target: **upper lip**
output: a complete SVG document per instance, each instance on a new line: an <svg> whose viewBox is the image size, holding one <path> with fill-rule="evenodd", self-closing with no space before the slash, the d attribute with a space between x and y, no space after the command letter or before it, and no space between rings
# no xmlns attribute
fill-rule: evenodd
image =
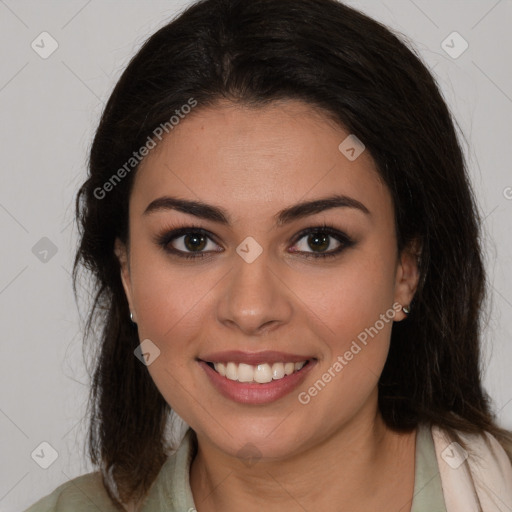
<svg viewBox="0 0 512 512"><path fill-rule="evenodd" d="M228 363L226 362L243 363L252 365L268 363L266 364L293 362L299 362L306 361L314 358L311 356L307 356L274 351L246 352L234 350L233 351L229 351L210 353L200 357L199 359L206 362L217 363Z"/></svg>

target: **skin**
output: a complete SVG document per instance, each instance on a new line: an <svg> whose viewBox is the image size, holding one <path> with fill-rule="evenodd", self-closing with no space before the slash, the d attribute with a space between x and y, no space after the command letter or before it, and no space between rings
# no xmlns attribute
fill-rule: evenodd
<svg viewBox="0 0 512 512"><path fill-rule="evenodd" d="M255 109L225 102L196 111L183 120L142 163L135 178L129 206L129 246L115 242L124 288L142 340L150 339L162 352L147 368L166 401L196 431L199 447L189 475L197 511L236 510L409 511L413 493L415 432L398 434L385 427L377 406L377 383L387 357L393 320L386 324L368 343L306 406L298 402L297 393L309 389L364 330L373 325L395 302L409 306L419 281L415 245L397 252L392 198L367 150L351 162L337 147L350 134L311 106L291 99ZM238 404L224 397L214 388L196 359L208 352L236 349L247 351L275 350L317 358L302 386L281 399L266 405ZM168 253L154 241L159 234L181 226L200 226L215 236L202 251L209 253L205 259L185 260ZM364 204L371 214L353 208L333 208L275 227L275 213L291 205L335 194L348 195ZM303 256L318 251L305 236L296 241L292 238L302 230L326 222L356 241L333 258L315 259ZM144 210L154 200L166 194L222 207L232 222L227 226L174 210L160 210L144 215ZM262 246L263 253L250 265L236 253L237 246L250 235ZM260 454L255 464L247 465L238 452L249 442ZM183 237L170 244L186 252ZM335 238L330 238L329 252L340 246ZM406 315L399 310L393 321L402 321Z"/></svg>

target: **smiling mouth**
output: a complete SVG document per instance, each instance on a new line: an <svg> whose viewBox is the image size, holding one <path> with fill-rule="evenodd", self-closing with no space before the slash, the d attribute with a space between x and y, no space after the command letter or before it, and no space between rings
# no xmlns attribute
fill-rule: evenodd
<svg viewBox="0 0 512 512"><path fill-rule="evenodd" d="M244 383L257 383L264 384L283 379L288 376L299 372L310 363L310 359L299 362L278 362L271 364L265 363L253 365L243 363L229 362L224 363L218 362L205 362L215 371L222 376L232 381L236 381Z"/></svg>

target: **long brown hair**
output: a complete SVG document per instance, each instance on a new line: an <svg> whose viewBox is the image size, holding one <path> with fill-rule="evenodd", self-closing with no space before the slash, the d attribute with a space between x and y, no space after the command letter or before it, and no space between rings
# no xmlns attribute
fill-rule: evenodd
<svg viewBox="0 0 512 512"><path fill-rule="evenodd" d="M468 433L491 432L512 456L510 433L499 427L481 383L480 352L481 311L485 293L485 279L479 239L480 220L451 115L430 72L411 48L386 27L359 12L334 0L203 0L195 3L149 38L125 69L106 105L90 151L89 174L76 199L77 217L81 238L74 265L75 291L84 266L97 291L86 324L86 338L99 326L99 344L89 403L90 424L88 440L90 460L101 468L107 489L115 503L143 498L166 458L164 430L170 409L153 382L147 370L133 354L139 340L136 327L130 322L127 302L120 280L120 268L113 249L116 236L128 243L128 200L137 166L125 167L135 150L143 146L158 126L169 121L170 116L194 97L197 110L223 99L258 106L280 99L298 99L323 111L360 139L372 155L394 201L398 250L414 239L420 239L423 246L420 263L421 280L408 319L393 326L389 354L379 384L379 408L388 427L408 431L423 422ZM122 179L112 181L112 175L125 165Z"/></svg>

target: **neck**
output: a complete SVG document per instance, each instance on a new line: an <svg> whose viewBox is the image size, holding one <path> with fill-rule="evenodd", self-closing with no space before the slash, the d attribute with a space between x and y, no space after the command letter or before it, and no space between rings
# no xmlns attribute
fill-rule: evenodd
<svg viewBox="0 0 512 512"><path fill-rule="evenodd" d="M414 478L415 431L404 434L397 433L387 428L380 414L374 410L373 414L364 414L343 426L326 438L290 458L277 461L260 460L250 464L220 452L205 439L198 435L198 450L190 470L190 481L196 507L201 512L208 512L220 510L243 510L247 512L287 510L360 511L381 509L383 503L390 505L394 503L404 512L412 499Z"/></svg>

